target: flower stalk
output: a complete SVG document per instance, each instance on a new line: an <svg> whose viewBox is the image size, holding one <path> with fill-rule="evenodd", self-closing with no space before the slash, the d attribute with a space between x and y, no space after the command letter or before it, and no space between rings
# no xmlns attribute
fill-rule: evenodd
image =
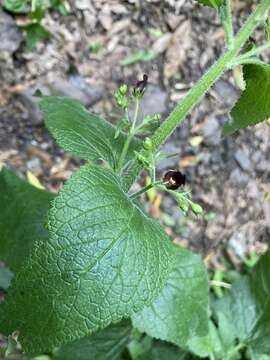
<svg viewBox="0 0 270 360"><path fill-rule="evenodd" d="M221 56L200 79L197 83L188 93L185 97L175 108L155 132L151 138L152 144L152 152L157 151L159 148L168 138L175 129L183 120L186 116L201 99L211 87L229 67L231 63L237 56L248 39L253 32L261 22L262 18L269 9L270 5L270 0L263 0L249 17L246 22L234 38L233 45L232 47L227 49ZM125 187L128 189L136 179L136 178L143 167L136 159L126 172ZM145 152L143 148L140 152L143 156Z"/></svg>

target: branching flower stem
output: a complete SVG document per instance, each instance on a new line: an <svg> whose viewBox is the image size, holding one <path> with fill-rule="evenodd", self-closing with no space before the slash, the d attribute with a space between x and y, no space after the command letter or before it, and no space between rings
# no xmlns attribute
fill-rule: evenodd
<svg viewBox="0 0 270 360"><path fill-rule="evenodd" d="M122 169L128 150L130 143L133 137L135 132L137 119L138 117L140 101L137 97L135 100L135 109L134 111L132 123L130 128L123 148L121 153L118 165L118 171L120 171Z"/></svg>
<svg viewBox="0 0 270 360"><path fill-rule="evenodd" d="M153 152L158 150L160 146L164 143L175 129L183 120L186 116L201 99L210 88L228 68L228 66L238 54L250 36L260 23L264 15L268 10L270 6L270 0L263 0L256 8L254 12L249 17L246 22L234 38L233 47L226 50L223 54L202 77L170 114L153 135L151 139L153 145L152 150ZM143 167L137 159L132 165L126 175L125 185L127 189L132 185L139 173ZM139 152L143 155L145 150L143 149Z"/></svg>
<svg viewBox="0 0 270 360"><path fill-rule="evenodd" d="M153 182L139 190L139 191L136 192L131 194L130 197L131 200L136 198L138 197L149 190L154 187L162 184L164 182L161 180L159 181Z"/></svg>

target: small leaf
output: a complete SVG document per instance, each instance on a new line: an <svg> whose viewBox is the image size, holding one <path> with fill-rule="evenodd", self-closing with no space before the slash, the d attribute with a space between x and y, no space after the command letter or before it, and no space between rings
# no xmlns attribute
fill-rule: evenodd
<svg viewBox="0 0 270 360"><path fill-rule="evenodd" d="M174 262L173 269L169 276L167 283L156 300L150 305L146 307L140 312L133 315L132 320L134 326L141 332L145 332L150 336L172 342L179 346L186 346L191 337L207 335L208 329L208 279L206 270L200 258L189 251L175 246L174 249Z"/></svg>
<svg viewBox="0 0 270 360"><path fill-rule="evenodd" d="M249 276L244 276L237 280L224 296L215 303L214 307L218 312L222 312L227 318L230 323L234 324L235 328L235 332L239 340L246 345L256 353L266 354L270 354L270 343L269 341L270 331L270 251L269 250L259 261Z"/></svg>
<svg viewBox="0 0 270 360"><path fill-rule="evenodd" d="M269 95L270 91L270 65L252 65L245 65L243 71L246 84L246 88L242 95L234 107L231 112L232 121L225 124L223 128L223 135L229 135L240 129L248 127L248 126L257 124L269 118L270 116L270 99Z"/></svg>
<svg viewBox="0 0 270 360"><path fill-rule="evenodd" d="M19 13L23 12L25 8L26 0L4 0L4 7L8 10L12 12Z"/></svg>
<svg viewBox="0 0 270 360"><path fill-rule="evenodd" d="M29 24L21 26L19 27L26 31L26 45L29 50L33 50L36 46L39 41L48 39L51 37L51 33L47 30L39 23L34 22Z"/></svg>
<svg viewBox="0 0 270 360"><path fill-rule="evenodd" d="M46 125L60 146L81 158L87 160L95 160L102 159L107 161L114 170L117 166L120 155L126 138L124 134L120 133L119 137L115 140L115 128L109 123L86 110L84 106L79 101L66 97L43 97L40 102L40 106L45 115ZM141 142L135 139L131 143L127 156L127 160L131 159L133 155L133 151L140 148Z"/></svg>
<svg viewBox="0 0 270 360"><path fill-rule="evenodd" d="M123 117L117 124L116 126L114 138L117 139L123 130L127 129L129 125L129 122L127 118L125 117Z"/></svg>
<svg viewBox="0 0 270 360"><path fill-rule="evenodd" d="M3 305L0 320L0 328L7 334L18 328L20 335L20 340L26 352L33 353L47 352L53 348L80 338L129 316L154 300L164 285L170 270L172 246L170 240L158 223L145 215L137 205L131 201L121 188L120 179L113 171L89 164L84 166L68 180L56 198L49 213L49 228L50 236L48 241L39 242L28 261L12 283L6 301Z"/></svg>
<svg viewBox="0 0 270 360"><path fill-rule="evenodd" d="M265 25L265 30L266 36L268 43L270 40L270 18L269 16L266 20Z"/></svg>
<svg viewBox="0 0 270 360"><path fill-rule="evenodd" d="M128 56L120 62L120 65L123 66L131 65L140 62L146 62L152 60L156 57L156 54L148 50L140 50Z"/></svg>
<svg viewBox="0 0 270 360"><path fill-rule="evenodd" d="M42 241L47 241L48 233L44 226L46 220L46 216L54 196L53 194L39 189L22 180L11 171L4 167L0 173L0 259L6 262L11 269L16 271L20 268L21 264L28 255L33 246L34 242L38 239Z"/></svg>
<svg viewBox="0 0 270 360"><path fill-rule="evenodd" d="M39 189L44 190L45 190L45 189L41 183L40 182L38 178L33 174L31 173L33 172L27 171L26 174L28 182L32 185Z"/></svg>
<svg viewBox="0 0 270 360"><path fill-rule="evenodd" d="M118 360L121 354L126 346L130 340L131 327L128 321L123 321L123 322L113 325L103 330L64 346L58 350L56 352L53 358L55 360L87 360L91 359L100 360Z"/></svg>

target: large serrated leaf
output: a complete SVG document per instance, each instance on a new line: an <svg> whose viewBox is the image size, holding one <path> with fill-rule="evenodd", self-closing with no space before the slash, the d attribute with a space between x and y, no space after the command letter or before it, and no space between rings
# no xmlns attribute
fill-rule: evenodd
<svg viewBox="0 0 270 360"><path fill-rule="evenodd" d="M236 330L235 332L240 341L245 344L256 353L261 354L270 354L270 344L269 340L270 336L270 251L268 251L266 255L263 256L255 267L250 276L244 276L234 283L232 287L225 295L225 296L216 302L215 307L216 311L221 312L234 324Z"/></svg>
<svg viewBox="0 0 270 360"><path fill-rule="evenodd" d="M0 320L0 329L9 334L17 328L20 332L20 340L25 350L31 354L51 350L54 346L58 346L85 336L125 317L129 317L133 312L141 310L143 306L153 301L164 285L170 270L172 244L160 225L141 211L122 190L118 176L112 171L92 165L86 165L73 175L57 196L49 213L49 225L50 237L48 242L39 243L28 262L12 283Z"/></svg>
<svg viewBox="0 0 270 360"><path fill-rule="evenodd" d="M242 95L235 105L231 112L232 121L225 124L223 130L223 135L228 135L232 134L238 130L253 125L255 125L265 120L270 117L270 65L245 65L243 70L246 87Z"/></svg>
<svg viewBox="0 0 270 360"><path fill-rule="evenodd" d="M46 217L50 204L54 197L52 193L38 189L20 178L7 168L3 168L0 174L0 259L6 262L12 270L17 271L20 267L25 258L29 255L34 243L38 239L44 242L48 237L48 231L45 229Z"/></svg>
<svg viewBox="0 0 270 360"><path fill-rule="evenodd" d="M172 342L180 346L186 346L191 337L207 335L208 330L208 278L206 270L199 256L192 254L190 251L174 246L174 262L173 269L169 276L166 284L157 298L151 305L144 308L141 312L134 314L132 318L133 324L140 332L144 332L153 337Z"/></svg>
<svg viewBox="0 0 270 360"><path fill-rule="evenodd" d="M54 355L53 360L88 360L92 359L99 360L115 360L120 359L120 356L126 346L130 340L130 335L132 328L129 321L123 321L123 322L113 325L103 330L93 334L89 336L66 345L59 349Z"/></svg>
<svg viewBox="0 0 270 360"><path fill-rule="evenodd" d="M123 133L120 133L117 139L115 139L115 127L103 119L94 114L87 111L83 105L78 101L74 99L66 97L52 97L48 96L41 99L40 106L45 115L46 126L61 147L79 157L86 160L95 160L102 159L107 161L114 170L117 166L126 137ZM126 161L132 158L134 150L138 150L142 143L137 139L133 139L129 148Z"/></svg>

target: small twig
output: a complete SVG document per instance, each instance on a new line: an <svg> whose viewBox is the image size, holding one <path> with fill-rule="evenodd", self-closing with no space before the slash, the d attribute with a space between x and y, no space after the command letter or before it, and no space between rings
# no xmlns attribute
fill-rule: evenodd
<svg viewBox="0 0 270 360"><path fill-rule="evenodd" d="M221 281L215 280L211 280L210 283L211 286L217 286L229 289L231 288L231 284Z"/></svg>

